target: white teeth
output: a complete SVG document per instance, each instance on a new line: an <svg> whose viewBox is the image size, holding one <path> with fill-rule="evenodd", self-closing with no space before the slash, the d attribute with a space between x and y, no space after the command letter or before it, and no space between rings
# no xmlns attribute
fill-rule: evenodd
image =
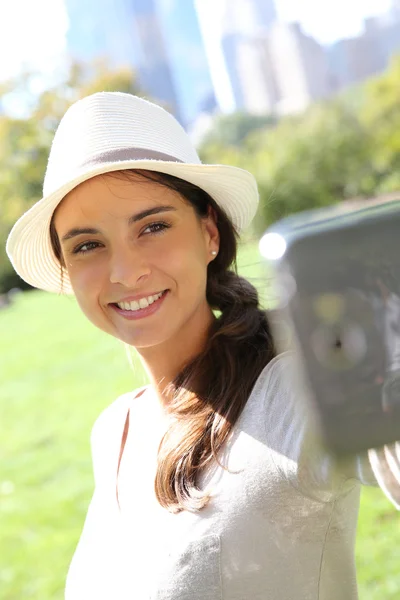
<svg viewBox="0 0 400 600"><path fill-rule="evenodd" d="M117 303L118 307L124 310L136 311L147 307L151 304L157 300L162 296L163 292L150 296L146 298L142 298L138 301L124 302Z"/></svg>

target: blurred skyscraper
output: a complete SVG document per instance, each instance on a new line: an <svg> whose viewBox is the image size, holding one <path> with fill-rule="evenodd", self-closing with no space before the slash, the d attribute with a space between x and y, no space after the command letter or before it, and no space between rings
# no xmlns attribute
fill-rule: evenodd
<svg viewBox="0 0 400 600"><path fill-rule="evenodd" d="M235 105L235 109L255 114L263 114L272 112L276 99L276 88L274 80L270 75L268 56L261 48L258 42L259 37L265 38L274 22L276 17L274 4L272 0L261 2L261 0L230 0L225 7L225 14L223 20L221 42L226 68L230 82Z"/></svg>
<svg viewBox="0 0 400 600"><path fill-rule="evenodd" d="M260 30L267 31L276 18L274 0L194 0L207 55L209 67L215 93L220 109L224 112L230 112L234 110L247 110L251 112L268 112L269 102L266 98L266 90L268 86L262 73L268 66L263 63L257 48L255 48L251 40Z"/></svg>
<svg viewBox="0 0 400 600"><path fill-rule="evenodd" d="M400 20L400 0L392 0L392 5L391 12L395 20Z"/></svg>
<svg viewBox="0 0 400 600"><path fill-rule="evenodd" d="M168 106L185 126L192 126L200 114L213 114L217 106L224 112L241 111L256 114L274 113L280 115L303 110L312 102L328 96L345 87L359 82L384 70L393 54L400 52L400 0L392 0L392 9L387 15L367 19L363 35L337 42L329 48L324 48L304 32L298 24L278 22L274 0L65 0L70 23L67 39L69 51L77 59L90 60L97 56L107 56L114 65L130 64L137 71L139 82L144 93Z"/></svg>
<svg viewBox="0 0 400 600"><path fill-rule="evenodd" d="M125 0L128 22L132 23L132 33L137 39L139 52L137 65L141 84L144 91L156 99L164 101L177 117L181 119L178 101L169 61L169 57L162 26L157 8L156 0Z"/></svg>
<svg viewBox="0 0 400 600"><path fill-rule="evenodd" d="M277 13L275 4L274 0L253 0L256 16L259 22L259 25L264 28L270 28L273 23L277 21Z"/></svg>
<svg viewBox="0 0 400 600"><path fill-rule="evenodd" d="M400 54L400 0L392 0L392 6L387 16L387 18L382 20L380 24L381 36L381 42L383 46L383 51L386 57L386 62L388 63L394 55Z"/></svg>
<svg viewBox="0 0 400 600"><path fill-rule="evenodd" d="M253 34L260 29L268 30L277 18L274 0L228 0L225 5L224 27L227 29L233 29L235 32L249 35Z"/></svg>
<svg viewBox="0 0 400 600"><path fill-rule="evenodd" d="M327 49L331 71L335 81L335 90L340 90L351 85L359 83L384 71L388 66L390 61L395 54L400 54L400 9L398 13L395 6L400 4L397 0L393 4L393 10L386 14L365 20L363 33L359 36L338 41Z"/></svg>
<svg viewBox="0 0 400 600"><path fill-rule="evenodd" d="M233 100L234 109L255 114L275 113L279 115L304 110L311 102L328 96L332 91L328 62L323 47L312 38L306 35L298 24L277 23L274 1L248 0L229 0L225 6L225 12L222 22L221 44L227 73L229 78Z"/></svg>
<svg viewBox="0 0 400 600"><path fill-rule="evenodd" d="M333 93L332 78L325 50L314 38L305 34L298 23L275 23L262 43L269 58L271 76L275 82L275 88L277 92L274 110L278 115L283 115L303 111L313 102L327 97Z"/></svg>
<svg viewBox="0 0 400 600"><path fill-rule="evenodd" d="M184 122L188 125L202 112L213 112L217 106L208 63L193 0L158 0L158 4L170 66L181 111Z"/></svg>
<svg viewBox="0 0 400 600"><path fill-rule="evenodd" d="M129 64L137 70L139 82L144 94L165 104L180 118L176 94L169 65L168 56L155 0L83 0L65 0L70 25L67 35L67 45L70 55L79 60L91 60L99 56L106 56L113 65Z"/></svg>

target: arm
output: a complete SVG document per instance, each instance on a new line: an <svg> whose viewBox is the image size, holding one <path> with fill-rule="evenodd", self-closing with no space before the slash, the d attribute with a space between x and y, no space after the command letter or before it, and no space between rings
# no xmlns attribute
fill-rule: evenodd
<svg viewBox="0 0 400 600"><path fill-rule="evenodd" d="M346 492L353 486L361 483L365 485L378 485L396 508L400 509L400 448L399 444L340 460L326 448L320 435L316 418L304 396L305 392L298 374L298 368L292 352L286 352L276 361L271 370L266 397L266 410L271 422L269 437L277 450L276 457L277 465L294 487L304 494L321 501L330 501L336 496Z"/></svg>
<svg viewBox="0 0 400 600"><path fill-rule="evenodd" d="M368 451L369 460L371 467L377 482L387 497L396 508L400 511L400 444L397 442L379 449L372 449Z"/></svg>

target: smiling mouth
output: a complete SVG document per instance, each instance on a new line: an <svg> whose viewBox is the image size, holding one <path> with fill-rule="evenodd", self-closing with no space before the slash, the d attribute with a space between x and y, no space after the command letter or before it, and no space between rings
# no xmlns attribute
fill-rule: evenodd
<svg viewBox="0 0 400 600"><path fill-rule="evenodd" d="M164 289L164 291L150 296L141 298L137 301L135 300L127 302L111 303L111 305L121 310L135 312L143 310L147 308L153 304L161 299L169 291Z"/></svg>

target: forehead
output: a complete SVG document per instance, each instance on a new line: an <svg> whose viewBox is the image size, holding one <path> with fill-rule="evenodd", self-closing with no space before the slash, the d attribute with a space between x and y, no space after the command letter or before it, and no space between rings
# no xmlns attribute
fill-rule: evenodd
<svg viewBox="0 0 400 600"><path fill-rule="evenodd" d="M55 223L57 227L67 221L81 217L98 218L126 216L131 213L167 203L182 211L188 210L189 206L188 202L177 192L158 182L140 177L124 178L120 175L107 174L94 177L82 183L66 195L57 208L55 214Z"/></svg>

